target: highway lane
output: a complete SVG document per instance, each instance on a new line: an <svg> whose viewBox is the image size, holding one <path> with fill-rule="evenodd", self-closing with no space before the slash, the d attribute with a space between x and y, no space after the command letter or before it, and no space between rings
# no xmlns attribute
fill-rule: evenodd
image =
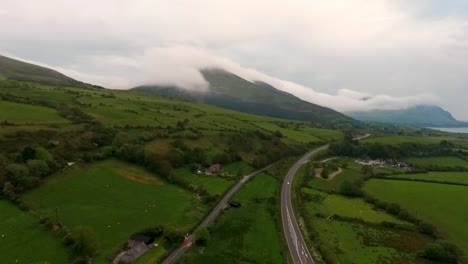
<svg viewBox="0 0 468 264"><path fill-rule="evenodd" d="M330 145L325 145L309 151L305 154L291 167L286 176L282 185L281 196L281 213L283 229L288 246L292 259L295 264L314 264L314 261L310 253L303 237L295 216L291 200L291 193L293 180L296 173L302 164L309 160L312 155L327 149Z"/></svg>
<svg viewBox="0 0 468 264"><path fill-rule="evenodd" d="M202 222L196 229L196 231L188 236L179 248L178 248L161 263L164 264L171 264L176 263L179 258L185 253L196 240L196 233L199 229L208 227L209 225L213 223L215 219L219 216L222 211L227 205L232 198L251 178L273 166L276 162L261 169L251 173L245 176L239 181L229 190L206 218Z"/></svg>
<svg viewBox="0 0 468 264"><path fill-rule="evenodd" d="M291 195L292 185L294 177L301 165L308 161L311 156L317 153L328 149L329 145L325 145L309 151L305 154L291 167L286 176L283 183L281 193L281 212L283 229L290 253L293 260L294 264L313 264L315 263L308 249L295 216L291 200ZM367 133L363 135L354 137L354 140L360 140L370 136L371 134Z"/></svg>

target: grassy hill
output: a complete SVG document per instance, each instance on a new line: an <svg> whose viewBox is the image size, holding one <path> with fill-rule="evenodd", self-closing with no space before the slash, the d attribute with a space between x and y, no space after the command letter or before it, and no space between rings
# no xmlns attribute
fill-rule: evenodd
<svg viewBox="0 0 468 264"><path fill-rule="evenodd" d="M13 61L0 72L0 114L0 199L7 199L16 204L18 217L29 217L31 230L44 230L34 238L38 241L54 240L59 247L63 239L70 240L77 236L74 232L85 232L97 242L92 245L97 249L96 263L107 263L131 234L158 225L165 233L156 240L161 246L150 252L151 263L157 262L175 246L179 245L181 239L207 212L225 191L244 174L283 158L300 154L318 144L342 139L345 135L339 130L322 128L311 122L297 121L250 114L192 101L186 101L131 91L109 90L75 83L51 70ZM30 263L53 261L57 258L69 258L66 263L72 263L78 256L72 247L51 249L49 253L34 255L28 254ZM219 175L198 175L196 169L209 167L214 164L221 164L225 172ZM21 251L7 252L0 246L0 253L13 260L21 256ZM269 221L272 234L279 233L273 220L268 220L267 207L264 207L265 219ZM244 238L245 243L257 245L263 241L249 235ZM22 244L22 238L12 236L9 244ZM133 224L135 217L143 220ZM256 216L248 213L244 219ZM280 241L272 246L282 246Z"/></svg>
<svg viewBox="0 0 468 264"><path fill-rule="evenodd" d="M365 121L412 125L423 127L468 127L468 123L456 120L449 112L437 106L425 105L418 105L407 109L395 110L378 110L355 112L349 112L348 115L359 120Z"/></svg>
<svg viewBox="0 0 468 264"><path fill-rule="evenodd" d="M82 83L58 72L47 68L24 62L13 59L0 55L0 79L5 79L23 81L33 81L39 83L59 84L78 85L82 84Z"/></svg>
<svg viewBox="0 0 468 264"><path fill-rule="evenodd" d="M175 87L147 86L141 86L133 89L147 93L179 98L205 103L238 111L268 116L287 119L308 121L321 124L345 127L346 125L353 126L359 125L358 122L334 110L304 101L288 93L279 90L268 84L261 82L250 82L234 74L218 69L210 69L201 71L205 79L209 82L210 86L209 92L194 92L181 89Z"/></svg>

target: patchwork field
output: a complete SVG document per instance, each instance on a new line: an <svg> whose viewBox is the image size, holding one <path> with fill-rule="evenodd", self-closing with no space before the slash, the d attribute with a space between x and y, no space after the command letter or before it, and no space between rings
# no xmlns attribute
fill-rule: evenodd
<svg viewBox="0 0 468 264"><path fill-rule="evenodd" d="M238 201L242 204L240 208L231 208L227 209L210 230L211 236L205 248L193 247L183 259L180 263L201 263L199 264L217 263L284 263L284 257L283 252L286 252L281 242L281 233L277 228L277 224L272 216L273 211L276 209L276 205L269 200L276 196L276 189L280 183L274 178L266 174L262 173L257 176L235 196L233 200Z"/></svg>
<svg viewBox="0 0 468 264"><path fill-rule="evenodd" d="M354 181L360 179L364 176L360 170L360 166L353 163L350 163L347 167L343 169L342 173L339 174L331 180L326 180L315 177L311 177L307 184L307 186L311 188L328 192L338 192L340 185L345 181Z"/></svg>
<svg viewBox="0 0 468 264"><path fill-rule="evenodd" d="M362 140L363 143L379 143L391 145L399 145L403 143L410 143L431 144L437 144L441 142L443 140L454 140L455 138L456 137L442 136L429 136L425 137L421 136L398 136L394 135L396 136L390 136L370 137Z"/></svg>
<svg viewBox="0 0 468 264"><path fill-rule="evenodd" d="M322 241L338 263L372 264L377 263L421 263L421 260L416 259L415 253L423 249L425 245L431 241L428 237L423 236L413 232L404 232L387 229L370 227L359 224L332 220L332 222L322 218L314 218L314 226L319 233Z"/></svg>
<svg viewBox="0 0 468 264"><path fill-rule="evenodd" d="M0 122L5 121L12 122L16 124L32 124L30 123L38 124L42 124L71 123L66 118L61 117L57 111L46 107L15 103L0 100Z"/></svg>
<svg viewBox="0 0 468 264"><path fill-rule="evenodd" d="M468 186L468 173L466 172L427 172L429 173L419 174L408 174L392 175L391 178L401 179L420 180L426 181L445 182L454 183L467 184Z"/></svg>
<svg viewBox="0 0 468 264"><path fill-rule="evenodd" d="M373 179L367 182L364 187L365 191L384 201L396 203L416 216L429 222L436 225L447 239L457 245L463 250L465 255L468 255L468 230L466 227L466 221L468 218L468 210L466 210L466 204L468 201L468 189L464 186L405 181Z"/></svg>
<svg viewBox="0 0 468 264"><path fill-rule="evenodd" d="M6 201L2 200L0 203L0 210L1 214L0 221L0 258L2 263L67 263L69 259L68 252L61 242L61 238L42 228L39 224L39 219L31 214L26 212L21 211L15 206Z"/></svg>
<svg viewBox="0 0 468 264"><path fill-rule="evenodd" d="M202 218L207 208L194 199L191 194L173 185L168 184L162 181L156 176L139 167L116 160L108 160L90 165L86 165L69 168L63 173L52 177L41 187L25 195L23 199L35 209L39 214L53 218L57 208L59 220L69 227L82 226L91 227L95 231L100 244L101 253L98 262L102 263L104 259L112 255L128 238L133 233L148 227L159 225L187 232Z"/></svg>
<svg viewBox="0 0 468 264"><path fill-rule="evenodd" d="M192 184L199 187L203 187L210 195L220 195L232 186L236 182L233 180L228 180L215 175L199 175L191 171L187 168L180 168L175 170L175 174L182 176Z"/></svg>
<svg viewBox="0 0 468 264"><path fill-rule="evenodd" d="M314 200L306 203L307 209L311 212L319 213L327 217L332 216L336 214L342 216L361 219L367 222L378 223L385 222L404 223L404 222L386 213L386 212L373 209L373 206L358 198L349 198L339 195L330 195L324 192L314 190L307 188L300 190Z"/></svg>
<svg viewBox="0 0 468 264"><path fill-rule="evenodd" d="M459 167L468 168L468 161L462 159L457 157L426 157L422 158L410 158L406 160L415 166L424 167L438 166L443 167Z"/></svg>

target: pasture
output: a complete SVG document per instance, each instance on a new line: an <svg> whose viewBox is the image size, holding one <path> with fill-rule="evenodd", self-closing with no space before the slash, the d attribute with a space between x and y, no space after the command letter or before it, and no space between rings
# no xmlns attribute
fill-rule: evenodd
<svg viewBox="0 0 468 264"><path fill-rule="evenodd" d="M378 143L392 145L399 145L405 143L409 143L430 144L438 144L443 140L445 140L450 141L455 139L455 137L445 136L403 136L391 135L393 136L388 136L370 137L362 140L363 143Z"/></svg>
<svg viewBox="0 0 468 264"><path fill-rule="evenodd" d="M204 188L210 195L221 195L231 187L235 182L234 180L228 180L224 178L214 175L199 175L191 171L187 168L179 168L175 170L175 174L178 175L183 176L184 179L188 181L192 184L196 186Z"/></svg>
<svg viewBox="0 0 468 264"><path fill-rule="evenodd" d="M75 165L61 173L50 178L39 188L24 195L23 199L41 215L50 217L54 219L58 215L58 220L70 227L81 226L87 226L93 229L96 233L100 246L101 253L98 262L103 262L105 258L112 256L128 238L132 234L145 228L158 225L187 232L202 218L207 208L191 196L191 194L173 185L165 183L159 178L140 167L116 160L107 160L89 165Z"/></svg>
<svg viewBox="0 0 468 264"><path fill-rule="evenodd" d="M409 158L405 160L415 166L426 168L429 168L433 166L448 167L460 167L468 169L468 161L464 160L460 158L456 157L446 156L448 157L429 157L419 158L421 157Z"/></svg>
<svg viewBox="0 0 468 264"><path fill-rule="evenodd" d="M0 258L2 263L22 263L26 264L31 263L67 263L69 259L68 250L61 244L61 237L52 233L52 231L48 231L39 225L39 219L31 214L26 212L21 211L14 205L1 199L0 204L0 210L1 214L0 221Z"/></svg>
<svg viewBox="0 0 468 264"><path fill-rule="evenodd" d="M326 180L315 177L311 177L307 184L307 186L313 189L319 190L327 192L338 192L341 184L345 181L353 181L358 180L363 178L364 176L360 170L360 166L351 162L347 167L343 169L343 172L339 174L331 180Z"/></svg>
<svg viewBox="0 0 468 264"><path fill-rule="evenodd" d="M12 122L16 124L57 124L70 123L68 120L60 116L56 110L50 108L39 106L24 104L9 102L0 100L0 122L5 121Z"/></svg>
<svg viewBox="0 0 468 264"><path fill-rule="evenodd" d="M464 186L418 182L389 180L373 179L365 183L364 190L382 201L396 203L417 217L436 225L446 238L463 250L465 255L468 255L468 230L466 227L466 221L468 218L468 210L466 210L466 204L468 201L468 188Z"/></svg>
<svg viewBox="0 0 468 264"><path fill-rule="evenodd" d="M416 252L422 250L426 244L430 242L430 239L417 233L397 231L393 230L366 226L365 225L333 220L329 221L322 218L314 218L314 228L319 232L321 240L329 250L329 254L339 263L371 264L378 263L422 263L416 260Z"/></svg>
<svg viewBox="0 0 468 264"><path fill-rule="evenodd" d="M445 183L443 182L452 183L467 184L468 186L468 173L466 172L427 172L429 173L417 174L405 174L393 175L389 178L400 179L418 180L425 181L431 181Z"/></svg>
<svg viewBox="0 0 468 264"><path fill-rule="evenodd" d="M303 188L301 191L314 200L306 202L306 206L308 211L322 214L326 217L337 215L359 219L367 222L376 223L386 222L405 223L395 217L390 215L383 211L374 209L373 206L367 203L363 200L359 198L349 198L339 195L330 195L324 192L314 190L307 188Z"/></svg>
<svg viewBox="0 0 468 264"><path fill-rule="evenodd" d="M205 248L200 252L195 246L182 259L181 263L228 263L284 263L285 257L282 252L286 252L281 240L281 234L275 219L272 215L272 211L276 210L276 205L271 203L270 199L274 197L279 184L277 180L268 174L262 173L256 176L232 199L241 202L241 207L237 208L228 208L221 216L210 230L211 236Z"/></svg>

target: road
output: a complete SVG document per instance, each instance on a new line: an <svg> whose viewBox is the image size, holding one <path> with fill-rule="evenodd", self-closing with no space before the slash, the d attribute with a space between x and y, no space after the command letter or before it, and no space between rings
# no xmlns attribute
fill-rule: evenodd
<svg viewBox="0 0 468 264"><path fill-rule="evenodd" d="M291 167L286 176L283 183L281 193L281 214L284 233L292 259L295 264L313 264L314 262L303 237L295 216L291 200L291 192L293 180L296 173L302 164L309 160L311 156L319 152L327 149L330 145L324 145L308 152L304 155Z"/></svg>
<svg viewBox="0 0 468 264"><path fill-rule="evenodd" d="M251 173L245 176L239 181L226 193L222 199L214 208L211 212L196 229L197 230L204 228L212 224L215 219L219 216L222 211L227 205L232 198L251 178L260 173L266 170L272 166L277 163L273 163L261 169ZM186 238L183 244L169 255L161 264L171 264L176 263L179 258L186 252L195 241L196 239L195 231Z"/></svg>
<svg viewBox="0 0 468 264"><path fill-rule="evenodd" d="M291 167L286 176L282 185L281 196L281 213L283 229L290 253L294 264L313 264L315 263L311 255L303 237L298 223L295 216L291 200L291 194L293 179L301 165L307 162L311 156L317 153L328 149L329 145L325 145L309 151L305 154ZM370 136L370 134L366 134L362 136L355 137L354 140L359 140Z"/></svg>

